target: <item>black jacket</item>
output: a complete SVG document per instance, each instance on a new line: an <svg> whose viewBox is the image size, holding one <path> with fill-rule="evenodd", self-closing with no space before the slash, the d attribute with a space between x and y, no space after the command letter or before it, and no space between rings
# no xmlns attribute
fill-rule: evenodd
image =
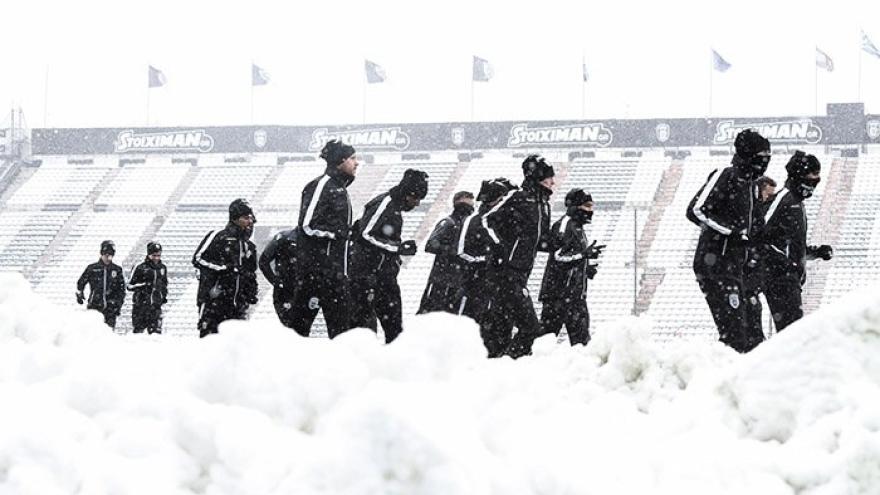
<svg viewBox="0 0 880 495"><path fill-rule="evenodd" d="M134 293L132 300L134 306L151 306L158 307L164 304L167 300L167 289L168 283L166 266L161 261L156 265L147 257L145 261L133 268L126 288Z"/></svg>
<svg viewBox="0 0 880 495"><path fill-rule="evenodd" d="M435 255L434 262L428 280L435 284L450 287L460 286L463 280L464 261L457 256L458 243L464 219L472 213L473 209L470 205L460 204L455 207L452 214L437 223L426 244L425 251Z"/></svg>
<svg viewBox="0 0 880 495"><path fill-rule="evenodd" d="M510 191L502 200L482 217L482 223L493 242L493 246L502 262L502 266L527 275L532 271L537 251L547 251L550 222L550 208L548 198L539 185L526 181L523 185L523 189Z"/></svg>
<svg viewBox="0 0 880 495"><path fill-rule="evenodd" d="M256 303L258 287L256 278L257 262L256 245L249 240L249 234L231 222L222 230L209 232L201 242L193 257L192 262L200 270L198 298L198 305L219 299L236 307L244 307Z"/></svg>
<svg viewBox="0 0 880 495"><path fill-rule="evenodd" d="M746 261L749 237L759 230L762 222L757 206L759 194L757 187L746 172L734 165L711 172L705 183L691 201L686 212L687 218L702 228L693 260L693 269L698 278L733 278L741 281L744 266Z"/></svg>
<svg viewBox="0 0 880 495"><path fill-rule="evenodd" d="M464 283L484 275L487 269L493 242L482 221L483 216L492 208L488 205L483 203L478 210L464 219L456 243L456 255L461 262L463 272L462 276Z"/></svg>
<svg viewBox="0 0 880 495"><path fill-rule="evenodd" d="M292 287L293 277L295 273L298 251L298 243L301 233L299 229L290 229L278 233L268 242L259 258L259 268L268 281L274 286ZM271 266L274 261L274 270Z"/></svg>
<svg viewBox="0 0 880 495"><path fill-rule="evenodd" d="M765 213L765 225L759 236L759 246L758 255L768 277L780 277L793 278L803 283L805 279L805 260L816 259L815 247L807 244L807 233L808 223L802 198L785 187L776 193Z"/></svg>
<svg viewBox="0 0 880 495"><path fill-rule="evenodd" d="M88 297L87 308L94 309L118 315L125 299L125 283L122 268L112 262L107 265L100 261L88 265L77 281L77 291L82 292L87 284L90 288L90 293Z"/></svg>
<svg viewBox="0 0 880 495"><path fill-rule="evenodd" d="M383 277L397 277L401 263L399 251L401 243L401 233L403 222L402 213L403 205L402 200L393 197L390 191L372 199L364 206L364 214L356 223L352 231L353 237L351 274L355 278L362 278L374 274Z"/></svg>
<svg viewBox="0 0 880 495"><path fill-rule="evenodd" d="M341 172L335 167L328 167L323 175L314 179L305 186L302 192L301 204L298 224L304 234L299 241L300 254L299 261L299 269L310 272L318 271L330 277L348 276L348 241L352 219L352 207L347 188L355 178Z"/></svg>
<svg viewBox="0 0 880 495"><path fill-rule="evenodd" d="M576 213L574 215L566 214L554 223L551 229L551 249L542 282L539 300L544 301L558 299L568 299L577 300L586 298L588 273L589 243L583 228L584 218Z"/></svg>

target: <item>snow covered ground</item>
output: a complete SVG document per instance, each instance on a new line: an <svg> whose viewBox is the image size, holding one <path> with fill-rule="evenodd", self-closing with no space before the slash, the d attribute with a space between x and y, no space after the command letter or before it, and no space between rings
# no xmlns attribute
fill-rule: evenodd
<svg viewBox="0 0 880 495"><path fill-rule="evenodd" d="M806 317L747 356L739 356L717 343L685 342L660 347L649 337L651 321L630 318L596 336L588 347L569 348L548 337L537 342L534 356L518 360L486 360L474 323L448 315L417 316L394 345L382 346L369 331L353 331L334 341L301 338L277 324L235 321L221 326L221 334L204 340L111 335L98 313L57 308L34 295L23 277L0 275L0 494L586 494L880 494L880 290Z"/></svg>

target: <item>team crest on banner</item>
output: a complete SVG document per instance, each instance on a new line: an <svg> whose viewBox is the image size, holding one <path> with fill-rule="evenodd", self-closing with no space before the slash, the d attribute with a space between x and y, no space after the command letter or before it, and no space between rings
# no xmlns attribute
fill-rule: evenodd
<svg viewBox="0 0 880 495"><path fill-rule="evenodd" d="M670 137L671 133L671 126L667 123L658 123L655 128L655 137L660 143L664 143L668 141Z"/></svg>
<svg viewBox="0 0 880 495"><path fill-rule="evenodd" d="M256 147L261 149L265 147L267 143L268 137L267 132L261 129L254 131L253 136L253 141Z"/></svg>
<svg viewBox="0 0 880 495"><path fill-rule="evenodd" d="M458 146L462 146L464 143L464 139L465 135L464 132L464 128L460 127L454 127L451 131L451 138L453 145Z"/></svg>
<svg viewBox="0 0 880 495"><path fill-rule="evenodd" d="M877 139L880 135L880 121L876 120L869 120L866 125L867 136L871 139Z"/></svg>
<svg viewBox="0 0 880 495"><path fill-rule="evenodd" d="M729 304L733 309L737 309L740 305L740 302L739 295L734 293L733 294L729 294L728 297Z"/></svg>

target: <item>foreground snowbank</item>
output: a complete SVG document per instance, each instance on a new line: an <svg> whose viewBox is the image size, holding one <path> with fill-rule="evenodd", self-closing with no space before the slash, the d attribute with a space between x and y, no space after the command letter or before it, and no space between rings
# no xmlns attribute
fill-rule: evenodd
<svg viewBox="0 0 880 495"><path fill-rule="evenodd" d="M519 360L487 360L472 321L446 315L417 316L396 343L382 347L370 331L353 331L334 341L303 339L276 324L244 322L225 323L219 335L202 341L111 335L97 314L54 307L34 295L21 277L1 275L0 288L0 494L168 494L201 493L525 494L644 493L876 494L880 486L880 295L811 315L745 357L716 344L687 342L660 348L649 339L650 322L631 318L595 336L589 347L570 348L547 338L537 342L534 356Z"/></svg>

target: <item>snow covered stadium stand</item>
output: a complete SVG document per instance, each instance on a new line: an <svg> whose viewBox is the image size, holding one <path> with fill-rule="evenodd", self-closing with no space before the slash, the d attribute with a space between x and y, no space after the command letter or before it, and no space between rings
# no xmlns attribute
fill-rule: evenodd
<svg viewBox="0 0 880 495"><path fill-rule="evenodd" d="M694 119L412 124L347 127L221 127L158 129L34 129L31 139L33 155L17 161L0 181L0 270L22 272L37 290L59 304L74 305L74 282L84 266L96 260L101 240L112 239L117 243L117 261L127 272L144 258L146 242L156 240L164 245L163 259L169 269L169 302L165 310L165 334L173 336L195 336L197 280L189 259L203 234L226 224L228 203L239 196L250 199L258 219L254 239L260 249L272 234L296 224L302 187L324 170L316 152L327 139L336 136L354 144L363 160L350 190L357 218L367 200L396 184L406 168L419 168L429 173L429 193L420 206L405 215L403 238L416 238L421 248L435 223L450 212L452 195L459 190L477 191L481 180L502 176L521 181L520 164L527 153L541 153L557 167L557 189L552 201L554 219L563 214L562 197L574 186L592 191L597 211L587 234L607 246L590 289L589 304L594 327L634 313L652 318L657 340L685 337L716 338L713 323L693 276L691 258L699 231L684 218L684 207L712 169L729 165L733 136L740 129L752 126L770 138L775 153L767 174L783 183L785 162L795 148L818 155L823 164L822 181L814 197L807 201L811 242L833 244L836 253L832 262L811 264L804 298L807 312L880 278L880 222L875 214L880 204L880 117L853 111L853 105L829 105L829 116L740 119ZM405 318L416 311L434 257L421 251L405 263L400 275ZM269 293L263 292L251 318L275 319ZM535 303L547 255L540 254L529 284ZM116 327L119 333L130 330L130 296ZM268 291L268 283L260 275L261 291ZM319 317L315 330L323 333L323 320Z"/></svg>

